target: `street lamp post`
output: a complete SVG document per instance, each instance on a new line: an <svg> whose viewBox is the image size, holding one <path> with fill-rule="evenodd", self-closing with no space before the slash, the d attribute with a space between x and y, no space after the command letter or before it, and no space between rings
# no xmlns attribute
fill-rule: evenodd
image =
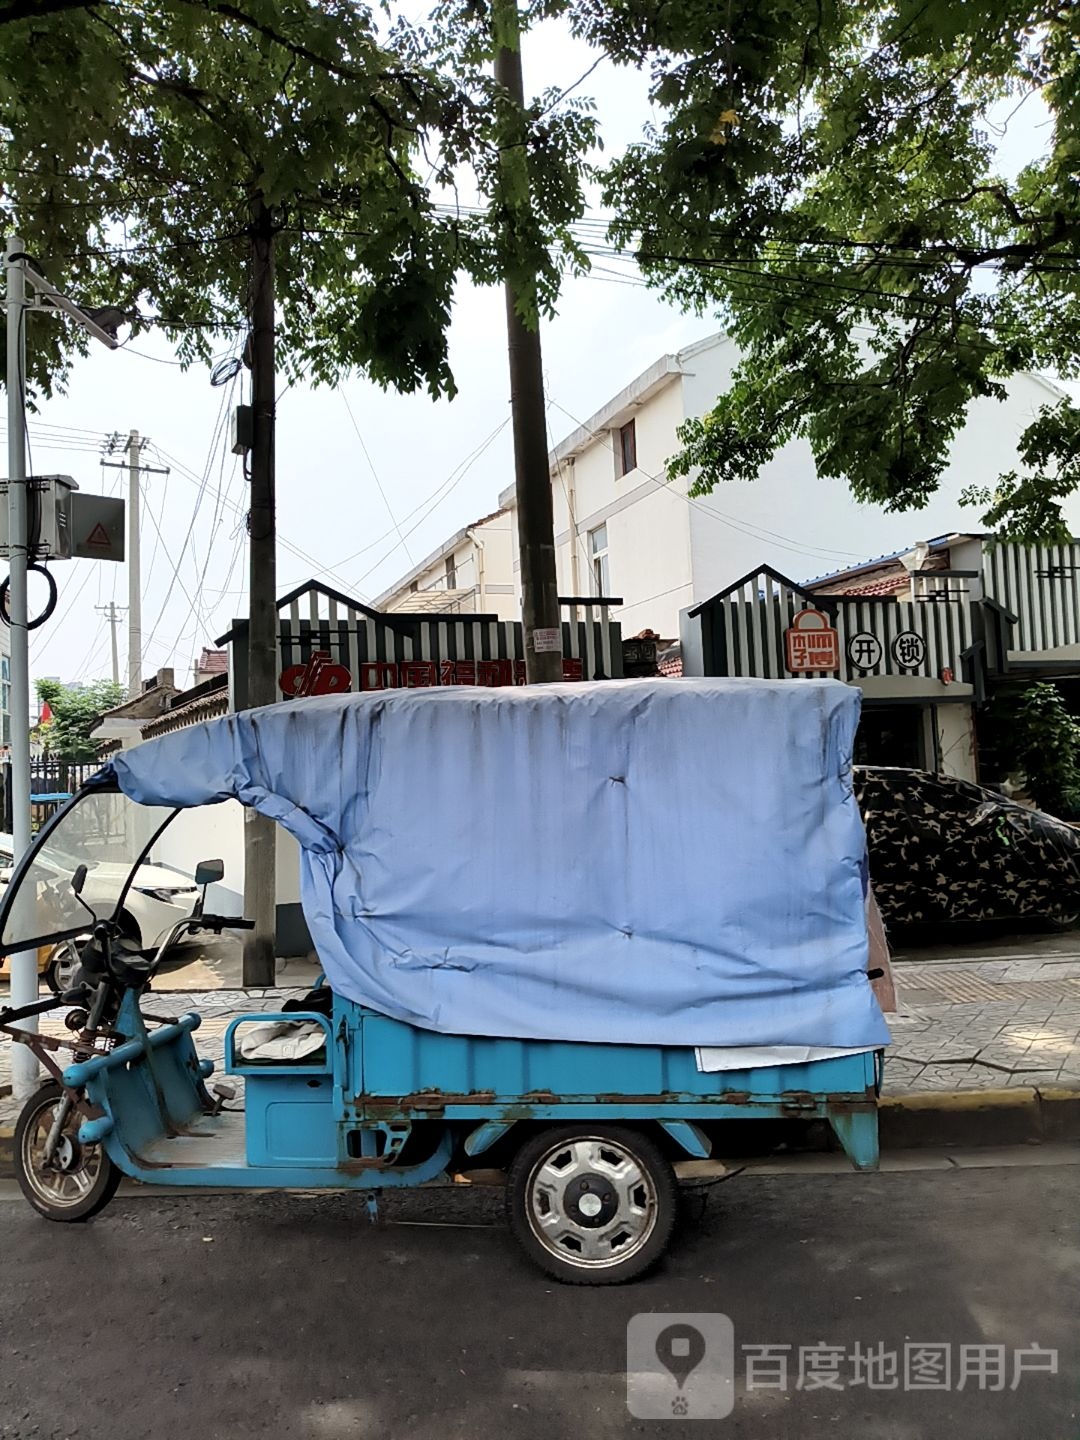
<svg viewBox="0 0 1080 1440"><path fill-rule="evenodd" d="M13 863L17 864L31 844L29 678L27 587L28 552L25 393L25 328L28 309L60 309L108 347L117 348L117 336L57 290L29 264L21 238L8 237L5 255L8 460L8 516L11 736L11 775ZM32 950L10 957L11 1003L16 1008L34 1003L38 990L36 955ZM26 1100L34 1090L38 1072L37 1060L26 1045L12 1046L12 1083L15 1099ZM115 310L102 318L106 326L125 317ZM37 1017L21 1022L26 1030L37 1030Z"/></svg>

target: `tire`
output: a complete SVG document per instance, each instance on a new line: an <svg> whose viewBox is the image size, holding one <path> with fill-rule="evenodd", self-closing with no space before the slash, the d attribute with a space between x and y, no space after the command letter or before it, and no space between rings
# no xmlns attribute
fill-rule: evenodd
<svg viewBox="0 0 1080 1440"><path fill-rule="evenodd" d="M528 1140L514 1158L507 1180L506 1205L510 1228L529 1258L552 1277L564 1283L595 1286L620 1284L640 1277L659 1261L669 1243L677 1216L678 1190L673 1168L654 1141L645 1134L627 1127L603 1125L575 1125L545 1129Z"/></svg>
<svg viewBox="0 0 1080 1440"><path fill-rule="evenodd" d="M58 1151L65 1163L64 1169L45 1171L34 1155L43 1146L52 1123L56 1106L64 1095L57 1082L49 1081L38 1090L25 1105L17 1121L14 1134L14 1161L18 1183L30 1205L47 1219L64 1222L79 1222L87 1220L104 1208L115 1193L122 1176L100 1144L84 1146L77 1141L76 1132L81 1121L76 1111L72 1113L65 1125Z"/></svg>
<svg viewBox="0 0 1080 1440"><path fill-rule="evenodd" d="M1080 912L1072 912L1044 918L1042 927L1046 933L1057 935L1065 934L1080 927Z"/></svg>
<svg viewBox="0 0 1080 1440"><path fill-rule="evenodd" d="M77 944L70 940L59 943L51 952L44 971L44 977L47 987L55 994L59 995L72 988L77 973L81 963Z"/></svg>

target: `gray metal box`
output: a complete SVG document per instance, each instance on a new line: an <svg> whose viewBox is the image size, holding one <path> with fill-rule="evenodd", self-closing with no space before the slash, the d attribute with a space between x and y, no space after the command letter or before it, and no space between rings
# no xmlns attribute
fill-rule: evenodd
<svg viewBox="0 0 1080 1440"><path fill-rule="evenodd" d="M125 558L125 501L121 498L112 498L84 492L68 494L68 534L70 546L69 554L73 557L122 562Z"/></svg>
<svg viewBox="0 0 1080 1440"><path fill-rule="evenodd" d="M28 537L37 559L69 559L70 549L68 534L69 514L69 496L79 487L72 477L64 475L40 475L27 478ZM0 555L8 556L8 481L5 477L0 482Z"/></svg>
<svg viewBox="0 0 1080 1440"><path fill-rule="evenodd" d="M71 476L54 475L28 477L28 518L33 558L44 561L77 558L123 561L125 557L125 501L120 498L110 498L78 491L78 485ZM0 556L8 557L8 480L0 481Z"/></svg>

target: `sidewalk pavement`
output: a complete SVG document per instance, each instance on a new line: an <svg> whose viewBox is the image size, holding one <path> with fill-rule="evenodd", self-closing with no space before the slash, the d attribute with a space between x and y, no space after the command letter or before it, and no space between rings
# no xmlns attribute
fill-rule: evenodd
<svg viewBox="0 0 1080 1440"><path fill-rule="evenodd" d="M1016 1113L1026 1102L1037 1107L1039 1098L1073 1092L1080 1117L1080 954L1039 951L1036 937L1031 952L999 958L902 960L894 965L900 1011L888 1017L894 1041L886 1053L884 1095L886 1109L910 1111L905 1144L919 1143L909 1135L915 1116L958 1101L968 1112L982 1112L980 1138L970 1143L994 1144L992 1111L1010 1112L1011 1122L1003 1124L1002 1143L1016 1135ZM216 1062L215 1081L221 1076L223 1037L229 1021L240 1013L278 1010L285 999L305 993L307 985L248 993L238 989L154 991L145 1008L171 1016L193 1009L202 1012L203 1023L195 1038L200 1054ZM13 1126L18 1109L10 1093L10 1042L0 1036L0 1137ZM61 1020L48 1017L42 1025L53 1033L64 1033ZM240 1089L239 1076L228 1080Z"/></svg>

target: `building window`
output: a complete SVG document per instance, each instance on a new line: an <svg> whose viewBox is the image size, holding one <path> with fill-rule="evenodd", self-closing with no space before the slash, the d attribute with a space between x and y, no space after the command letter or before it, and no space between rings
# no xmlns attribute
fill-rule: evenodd
<svg viewBox="0 0 1080 1440"><path fill-rule="evenodd" d="M615 459L617 476L622 476L637 468L635 419L632 419L616 431Z"/></svg>
<svg viewBox="0 0 1080 1440"><path fill-rule="evenodd" d="M593 577L593 593L598 596L608 596L610 592L610 578L607 529L605 523L588 533L589 551Z"/></svg>
<svg viewBox="0 0 1080 1440"><path fill-rule="evenodd" d="M417 593L419 588L418 581L415 580L410 583L409 588L410 593Z"/></svg>
<svg viewBox="0 0 1080 1440"><path fill-rule="evenodd" d="M451 554L445 557L445 582L447 590L455 590L457 586L456 560L454 555Z"/></svg>

